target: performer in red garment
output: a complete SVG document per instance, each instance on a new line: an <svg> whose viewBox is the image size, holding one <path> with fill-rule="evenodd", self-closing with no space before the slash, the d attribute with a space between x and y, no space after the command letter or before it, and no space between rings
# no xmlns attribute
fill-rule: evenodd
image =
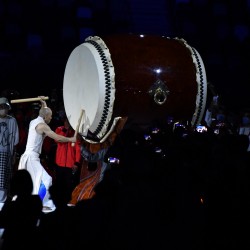
<svg viewBox="0 0 250 250"><path fill-rule="evenodd" d="M67 143L63 143L56 141L57 145L55 159L56 166L55 173L55 179L59 184L66 185L68 191L71 193L76 185L78 184L75 179L74 176L79 168L81 164L81 142L82 141L78 140L77 141L73 146L71 142ZM71 126L66 116L63 118L64 124L64 125L56 128L55 132L60 135L67 137L70 137L74 136L75 131Z"/></svg>

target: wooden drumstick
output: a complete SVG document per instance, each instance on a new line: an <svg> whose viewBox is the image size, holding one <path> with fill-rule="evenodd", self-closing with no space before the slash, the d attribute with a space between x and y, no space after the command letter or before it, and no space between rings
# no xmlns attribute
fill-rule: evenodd
<svg viewBox="0 0 250 250"><path fill-rule="evenodd" d="M20 99L16 99L9 101L12 103L18 103L29 102L40 101L41 99L40 97L35 97L37 98L28 98ZM44 100L48 100L49 98L50 97L46 97L42 98Z"/></svg>
<svg viewBox="0 0 250 250"><path fill-rule="evenodd" d="M78 123L76 127L74 137L76 137L79 131L80 124L83 116L84 111L85 110L81 109L80 116L78 120ZM75 144L76 143L72 143L71 146L73 147Z"/></svg>

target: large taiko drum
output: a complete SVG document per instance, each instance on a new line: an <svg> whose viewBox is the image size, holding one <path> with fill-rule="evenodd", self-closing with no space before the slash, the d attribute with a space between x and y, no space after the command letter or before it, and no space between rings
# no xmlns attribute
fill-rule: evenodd
<svg viewBox="0 0 250 250"><path fill-rule="evenodd" d="M100 141L104 140L113 128L120 117L127 117L136 123L147 125L154 121L163 120L170 116L176 119L187 120L194 126L200 122L203 116L206 104L207 92L207 82L205 68L201 57L196 49L187 44L184 39L144 35L129 35L125 34L105 36L101 38L97 36L89 37L72 51L67 62L64 75L63 96L65 110L71 124L75 129L79 120L79 115L84 109L84 116L80 124L79 133L87 140L87 134L90 133ZM90 144L97 141L89 139Z"/></svg>

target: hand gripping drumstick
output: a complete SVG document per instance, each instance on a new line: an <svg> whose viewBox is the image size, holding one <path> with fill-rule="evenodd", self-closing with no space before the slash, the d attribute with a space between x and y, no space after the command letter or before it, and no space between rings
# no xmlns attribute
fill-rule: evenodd
<svg viewBox="0 0 250 250"><path fill-rule="evenodd" d="M84 111L85 110L81 109L80 117L79 117L77 126L76 127L74 137L76 137L79 131L80 124L83 116ZM76 143L72 143L71 146L73 147L75 144Z"/></svg>
<svg viewBox="0 0 250 250"><path fill-rule="evenodd" d="M35 97L37 98L28 98L20 99L16 99L9 101L12 103L18 103L29 102L40 101L41 99L40 97ZM42 98L44 100L48 100L49 98L50 97L46 97Z"/></svg>

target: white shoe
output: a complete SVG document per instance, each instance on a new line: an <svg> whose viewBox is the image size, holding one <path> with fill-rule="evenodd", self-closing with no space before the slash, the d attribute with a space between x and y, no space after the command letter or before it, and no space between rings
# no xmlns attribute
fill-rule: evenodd
<svg viewBox="0 0 250 250"><path fill-rule="evenodd" d="M56 209L49 208L51 207L43 206L42 212L44 213L48 213L53 211Z"/></svg>
<svg viewBox="0 0 250 250"><path fill-rule="evenodd" d="M47 201L43 203L43 212L47 213L50 212L54 211L56 208L52 200L47 200Z"/></svg>
<svg viewBox="0 0 250 250"><path fill-rule="evenodd" d="M68 203L67 206L70 207L74 207L76 205L74 204Z"/></svg>

